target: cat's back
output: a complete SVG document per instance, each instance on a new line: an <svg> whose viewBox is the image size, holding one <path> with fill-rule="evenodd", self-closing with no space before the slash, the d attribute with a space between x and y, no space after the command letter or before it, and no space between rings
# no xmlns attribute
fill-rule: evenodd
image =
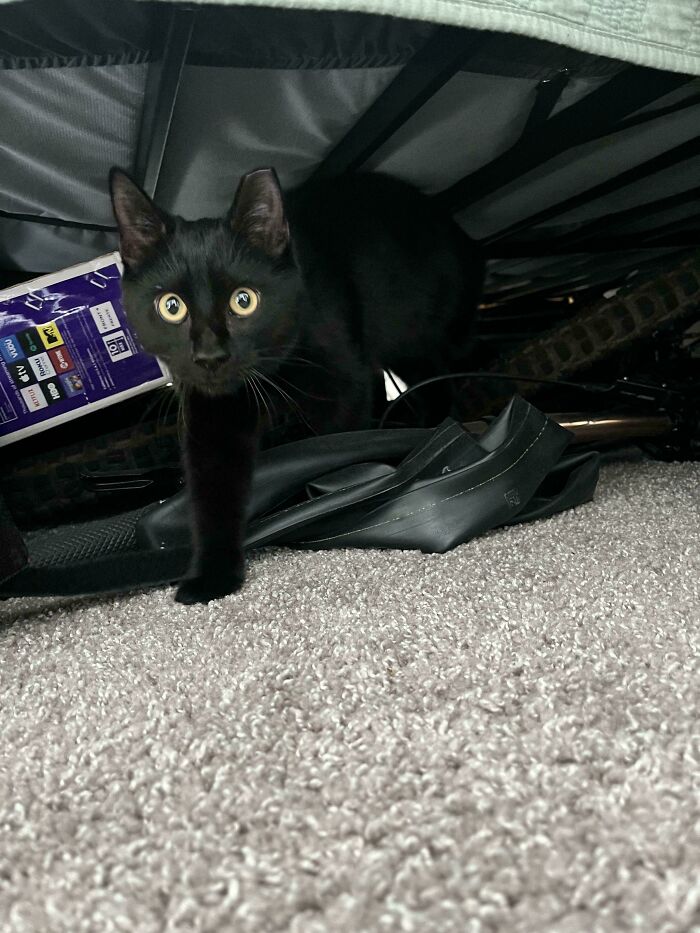
<svg viewBox="0 0 700 933"><path fill-rule="evenodd" d="M348 322L355 339L374 354L382 366L393 365L396 361L426 352L436 356L438 347L453 339L455 321L461 333L464 322L471 317L481 278L481 260L474 245L449 215L443 214L430 198L405 182L379 174L367 173L309 182L288 194L286 202L292 238L314 308L314 321L340 315Z"/></svg>
<svg viewBox="0 0 700 933"><path fill-rule="evenodd" d="M290 192L287 198L287 207L292 227L304 236L311 237L320 244L331 245L339 240L346 246L352 243L359 245L388 237L412 253L429 248L436 231L453 237L455 230L453 222L436 208L430 199L409 184L397 179L377 173L360 173L328 179L312 180Z"/></svg>

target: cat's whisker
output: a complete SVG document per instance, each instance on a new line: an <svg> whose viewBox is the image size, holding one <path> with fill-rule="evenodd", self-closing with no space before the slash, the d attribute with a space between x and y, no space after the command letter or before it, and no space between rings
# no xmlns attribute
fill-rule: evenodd
<svg viewBox="0 0 700 933"><path fill-rule="evenodd" d="M322 396L308 392L304 390L279 374L279 372L275 372L275 378L285 384L293 391L298 394L315 401L330 401L331 399L327 396Z"/></svg>
<svg viewBox="0 0 700 933"><path fill-rule="evenodd" d="M179 440L182 441L187 428L187 403L188 390L185 385L180 385L177 392L172 393L178 407L177 414L177 431Z"/></svg>
<svg viewBox="0 0 700 933"><path fill-rule="evenodd" d="M265 380L262 373L256 370L256 379L261 391L266 399L268 404L268 411L271 423L274 421L275 404L273 398L265 385Z"/></svg>
<svg viewBox="0 0 700 933"><path fill-rule="evenodd" d="M270 401L263 387L260 383L257 377L255 379L256 391L258 392L263 408L263 412L271 422L273 417L272 413Z"/></svg>
<svg viewBox="0 0 700 933"><path fill-rule="evenodd" d="M287 362L300 362L327 372L331 372L330 368L316 361L297 354L291 354L280 357L278 354L278 348L274 347L260 347L257 352L259 361L270 362L276 363L282 365ZM295 349L305 350L305 346L296 345ZM271 356L264 356L264 354L276 354Z"/></svg>
<svg viewBox="0 0 700 933"><path fill-rule="evenodd" d="M258 356L259 361L276 363L279 365L283 365L287 363L297 363L306 365L313 368L319 369L330 374L331 370L329 368L317 362L304 357L293 355L282 357L268 357Z"/></svg>
<svg viewBox="0 0 700 933"><path fill-rule="evenodd" d="M259 380L259 374L254 368L250 373L253 385L257 396L263 404L264 411L272 424L273 419L273 414L271 406L271 401L268 396ZM260 408L258 408L259 413L260 415Z"/></svg>
<svg viewBox="0 0 700 933"><path fill-rule="evenodd" d="M163 390L157 390L141 414L137 422L139 425L143 423L157 406L156 418L156 422L158 422L160 411L166 397L166 396Z"/></svg>
<svg viewBox="0 0 700 933"><path fill-rule="evenodd" d="M252 397L255 402L255 407L259 418L262 417L262 412L260 406L260 397L254 381L254 377L250 373L246 373L244 379L244 383L249 399L252 392Z"/></svg>
<svg viewBox="0 0 700 933"><path fill-rule="evenodd" d="M172 397L162 394L159 400L156 416L156 421L158 426L165 423L166 420L169 413L169 409L172 403Z"/></svg>
<svg viewBox="0 0 700 933"><path fill-rule="evenodd" d="M178 395L177 431L179 440L182 441L187 425L187 421L185 404L185 400L183 396Z"/></svg>
<svg viewBox="0 0 700 933"><path fill-rule="evenodd" d="M272 398L265 386L263 382L268 381L264 375L257 370L254 370L256 381L261 392L263 393L269 404L268 411L271 421L273 420L274 403Z"/></svg>
<svg viewBox="0 0 700 933"><path fill-rule="evenodd" d="M288 380L276 373L275 378L279 380L289 387L292 390L307 398L317 401L332 401L328 396L322 396L310 393L303 390Z"/></svg>
<svg viewBox="0 0 700 933"><path fill-rule="evenodd" d="M167 401L167 397L163 393L159 393L158 397L152 401L152 402L143 413L138 423L141 424L150 414L155 406L155 417L156 427L160 426L164 407Z"/></svg>
<svg viewBox="0 0 700 933"><path fill-rule="evenodd" d="M251 377L249 373L243 373L243 383L247 396L249 399L253 398L255 402L259 418L261 415L260 406L258 398L254 391L254 388ZM251 389L253 393L251 397Z"/></svg>
<svg viewBox="0 0 700 933"><path fill-rule="evenodd" d="M265 374L259 373L257 375L261 378L280 394L283 399L287 402L290 407L299 417L309 430L315 433L305 416L303 411L299 404L281 387L273 380Z"/></svg>
<svg viewBox="0 0 700 933"><path fill-rule="evenodd" d="M177 421L179 421L181 410L181 403L179 397L175 392L171 390L167 398L165 410L162 423L165 426L173 408L173 406L176 406L177 414Z"/></svg>

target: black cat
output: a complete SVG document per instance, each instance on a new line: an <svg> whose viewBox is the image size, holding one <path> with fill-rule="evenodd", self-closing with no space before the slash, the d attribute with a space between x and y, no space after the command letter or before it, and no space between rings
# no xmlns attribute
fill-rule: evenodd
<svg viewBox="0 0 700 933"><path fill-rule="evenodd" d="M318 434L369 427L376 375L389 368L409 383L450 369L467 342L481 277L481 264L469 240L452 221L437 212L430 200L406 184L379 175L359 175L304 185L283 198L274 170L262 169L247 174L240 183L232 208L224 218L186 222L159 209L123 171L112 169L110 186L124 266L123 291L124 307L145 348L166 362L184 398L186 471L192 506L195 554L190 574L177 591L178 602L203 602L237 591L245 577L243 546L247 504L259 435L269 418L293 421Z"/></svg>

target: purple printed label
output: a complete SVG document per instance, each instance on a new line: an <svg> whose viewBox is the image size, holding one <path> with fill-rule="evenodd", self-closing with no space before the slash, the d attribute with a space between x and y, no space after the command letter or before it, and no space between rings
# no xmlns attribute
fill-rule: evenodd
<svg viewBox="0 0 700 933"><path fill-rule="evenodd" d="M122 309L118 255L111 254L94 261L0 292L0 446L68 419L166 382L167 375L157 360L144 352Z"/></svg>

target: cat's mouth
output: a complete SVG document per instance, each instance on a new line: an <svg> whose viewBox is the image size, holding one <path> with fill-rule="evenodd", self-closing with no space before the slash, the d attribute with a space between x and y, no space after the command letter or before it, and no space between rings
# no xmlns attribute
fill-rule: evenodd
<svg viewBox="0 0 700 933"><path fill-rule="evenodd" d="M213 396L229 394L239 388L244 382L243 375L230 369L223 368L219 371L211 372L200 372L196 369L191 369L176 371L171 370L175 379L182 387L196 390L204 394Z"/></svg>
<svg viewBox="0 0 700 933"><path fill-rule="evenodd" d="M194 363L185 363L181 362L180 366L168 364L175 380L184 388L194 389L200 393L212 396L230 394L236 391L245 385L265 377L261 367L255 357L252 356L228 362L214 370L208 370Z"/></svg>

